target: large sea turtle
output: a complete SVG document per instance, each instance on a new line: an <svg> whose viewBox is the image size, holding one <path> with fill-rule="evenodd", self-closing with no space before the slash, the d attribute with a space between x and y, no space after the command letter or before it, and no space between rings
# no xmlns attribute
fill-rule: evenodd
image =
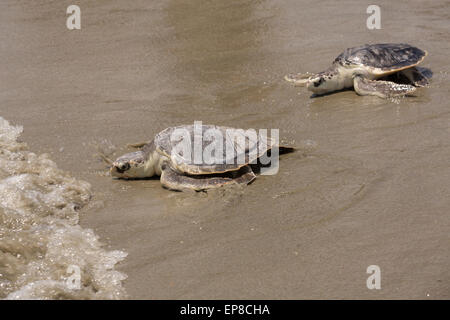
<svg viewBox="0 0 450 320"><path fill-rule="evenodd" d="M190 189L198 191L219 187L229 184L250 184L256 177L252 169L265 170L278 163L278 154L293 151L291 147L280 147L276 144L275 140L255 131L210 125L199 125L195 124L168 128L158 133L152 141L133 145L141 150L123 155L111 163L110 172L113 177L125 179L147 178L155 175L160 176L161 185L172 190L179 190Z"/></svg>
<svg viewBox="0 0 450 320"><path fill-rule="evenodd" d="M417 87L426 86L429 82L427 78L416 66L423 61L428 52L407 44L397 43L389 43L387 44L379 44L365 45L347 49L338 56L327 70L316 74L309 73L285 76L286 80L298 85L305 85L312 92L319 95L353 87L358 95L373 95L384 98L408 95L415 91Z"/></svg>

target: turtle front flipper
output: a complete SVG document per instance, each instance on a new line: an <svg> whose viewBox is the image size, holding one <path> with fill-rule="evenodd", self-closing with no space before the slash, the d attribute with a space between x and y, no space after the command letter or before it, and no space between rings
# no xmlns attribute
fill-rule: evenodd
<svg viewBox="0 0 450 320"><path fill-rule="evenodd" d="M284 78L286 81L291 82L295 85L298 86L305 86L307 83L310 77L314 75L313 74L308 72L307 73L291 74L286 75Z"/></svg>
<svg viewBox="0 0 450 320"><path fill-rule="evenodd" d="M161 184L166 188L170 190L181 191L188 189L190 190L201 191L220 187L232 184L248 184L253 181L256 177L255 175L249 166L245 166L238 170L225 175L187 175L176 171L168 165L162 170L161 179Z"/></svg>
<svg viewBox="0 0 450 320"><path fill-rule="evenodd" d="M370 80L365 78L361 76L354 76L354 88L357 94L362 95L372 95L377 96L382 98L397 97L408 95L413 93L416 89L415 87L410 85L404 84L398 84L390 81L374 80Z"/></svg>

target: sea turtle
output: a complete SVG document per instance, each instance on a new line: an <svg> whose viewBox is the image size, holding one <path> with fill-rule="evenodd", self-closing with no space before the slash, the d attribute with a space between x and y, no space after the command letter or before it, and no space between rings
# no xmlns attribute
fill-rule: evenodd
<svg viewBox="0 0 450 320"><path fill-rule="evenodd" d="M286 80L298 85L304 85L315 94L320 95L344 89L353 87L358 95L373 95L384 98L408 95L415 91L417 87L425 86L429 83L426 75L416 66L423 61L428 52L407 44L397 43L389 43L387 44L379 44L365 45L347 49L338 56L327 70L316 74L311 73L284 76Z"/></svg>
<svg viewBox="0 0 450 320"><path fill-rule="evenodd" d="M273 139L264 134L254 131L219 126L194 124L167 128L156 135L152 141L138 144L130 145L141 149L139 151L128 153L120 157L111 163L110 172L113 177L125 179L147 178L155 175L160 176L161 184L169 190L179 190L190 189L198 191L219 187L230 184L250 184L256 177L252 169L256 172L268 169L271 165L278 163L278 154L294 151L289 147L279 147Z"/></svg>

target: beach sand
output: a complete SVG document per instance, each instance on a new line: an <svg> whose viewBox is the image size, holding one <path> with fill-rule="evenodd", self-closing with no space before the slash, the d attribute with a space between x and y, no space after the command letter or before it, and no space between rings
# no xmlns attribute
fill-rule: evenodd
<svg viewBox="0 0 450 320"><path fill-rule="evenodd" d="M94 196L90 208L81 213L81 226L94 229L109 249L127 251L128 257L115 268L128 275L124 285L130 299L403 299L450 299L450 165L450 78L450 7L448 1L377 1L381 9L381 30L368 30L366 25L368 1L200 1L76 1L81 9L81 30L66 29L66 9L70 1L32 1L3 1L0 5L0 116L25 128L22 138L35 153L48 153L59 167L92 184ZM177 193L164 190L157 179L133 181L112 180L97 154L99 150L113 158L129 151L125 144L148 140L167 126L191 124L195 121L241 128L279 128L281 140L299 146L299 151L282 157L278 175L260 176L247 188L228 188L207 193ZM344 48L378 42L405 42L429 51L423 65L434 72L432 86L418 90L416 96L396 101L358 96L351 90L313 99L305 88L293 87L282 79L286 73L323 71ZM381 290L369 290L366 284L370 264L381 268Z"/></svg>

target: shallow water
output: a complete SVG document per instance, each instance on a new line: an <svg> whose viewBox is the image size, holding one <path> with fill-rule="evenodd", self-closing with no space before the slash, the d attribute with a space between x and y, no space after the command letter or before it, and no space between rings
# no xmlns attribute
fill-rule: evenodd
<svg viewBox="0 0 450 320"><path fill-rule="evenodd" d="M0 298L13 299L115 299L127 297L120 282L127 277L114 269L114 265L127 255L122 251L105 251L92 230L81 228L78 224L78 211L87 205L91 197L91 186L86 182L75 179L57 168L56 164L44 154L39 156L27 150L27 144L18 141L23 127L9 125L8 121L0 117L0 283ZM71 277L75 271L80 275L80 283L75 285L75 279Z"/></svg>
<svg viewBox="0 0 450 320"><path fill-rule="evenodd" d="M142 1L79 2L82 12L82 31L68 31L65 27L65 4L48 1L23 2L5 1L0 4L1 116L26 128L22 138L36 154L45 152L65 172L92 185L93 198L80 214L81 231L92 227L109 249L126 251L129 256L114 268L129 275L123 285L131 298L449 298L450 201L449 132L449 1L377 2L382 10L382 30L366 29L366 7L372 3L357 1L283 1L148 2ZM147 140L169 125L192 124L196 120L219 125L247 128L279 128L282 140L299 145L301 151L283 156L277 176L260 176L250 187L219 190L208 193L175 193L162 189L158 180L132 181L112 180L96 154L100 151L112 157L128 151L125 144ZM292 87L282 79L286 73L324 70L343 49L365 43L407 42L430 52L423 64L435 73L431 87L418 90L417 96L394 101L358 96L351 90L313 99L304 88ZM374 263L382 269L382 290L368 290L366 268ZM22 271L13 271L14 278Z"/></svg>

